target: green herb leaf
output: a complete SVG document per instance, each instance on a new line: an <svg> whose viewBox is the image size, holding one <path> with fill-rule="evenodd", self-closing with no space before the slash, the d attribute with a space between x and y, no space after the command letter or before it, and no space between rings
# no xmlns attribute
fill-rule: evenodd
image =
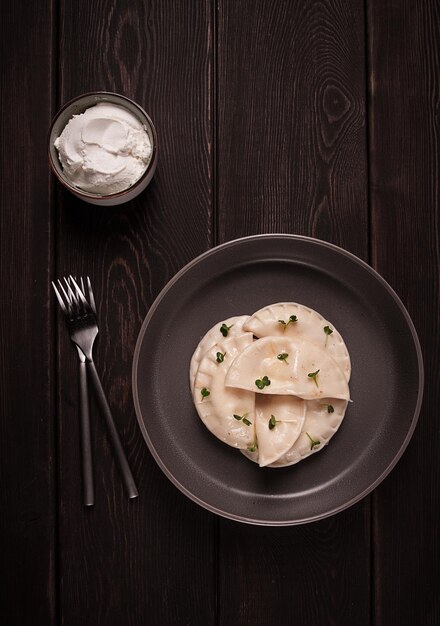
<svg viewBox="0 0 440 626"><path fill-rule="evenodd" d="M277 421L274 415L272 414L268 422L268 426L270 430L274 429L277 423L279 423L278 419Z"/></svg>
<svg viewBox="0 0 440 626"><path fill-rule="evenodd" d="M277 355L277 359L281 361L284 361L287 365L288 363L287 359L289 355L286 353L281 353Z"/></svg>
<svg viewBox="0 0 440 626"><path fill-rule="evenodd" d="M325 342L325 346L326 348L328 338L333 332L333 328L332 330L329 326L325 326L323 329L326 336Z"/></svg>
<svg viewBox="0 0 440 626"><path fill-rule="evenodd" d="M333 413L334 411L334 407L330 404L321 404L321 406L323 406L327 408L327 412L329 413Z"/></svg>
<svg viewBox="0 0 440 626"><path fill-rule="evenodd" d="M244 424L248 426L252 424L253 423L249 420L247 418L248 413L244 413L242 416L235 414L233 414L233 416L236 420L241 421L243 421Z"/></svg>
<svg viewBox="0 0 440 626"><path fill-rule="evenodd" d="M308 377L312 379L317 387L318 387L317 376L320 371L319 368L318 370L314 372L308 373Z"/></svg>
<svg viewBox="0 0 440 626"><path fill-rule="evenodd" d="M294 323L298 321L298 319L296 315L291 315L288 320L287 322L283 320L278 320L278 324L279 323L284 326L284 331L285 331L288 325L292 323Z"/></svg>
<svg viewBox="0 0 440 626"><path fill-rule="evenodd" d="M247 447L247 450L251 452L254 452L258 450L258 440L256 434L254 434L254 442Z"/></svg>
<svg viewBox="0 0 440 626"><path fill-rule="evenodd" d="M210 391L205 387L201 389L202 400L210 395Z"/></svg>
<svg viewBox="0 0 440 626"><path fill-rule="evenodd" d="M310 449L313 450L313 448L321 443L319 440L315 440L311 437L309 433L306 432L305 434L306 434L310 441Z"/></svg>
<svg viewBox="0 0 440 626"><path fill-rule="evenodd" d="M255 382L256 385L258 389L262 390L265 386L269 386L271 383L270 379L266 376L265 376L261 379L257 379Z"/></svg>
<svg viewBox="0 0 440 626"><path fill-rule="evenodd" d="M226 354L226 351L225 353L217 352L216 355L216 360L218 363L222 363Z"/></svg>
<svg viewBox="0 0 440 626"><path fill-rule="evenodd" d="M230 329L234 325L228 326L224 323L223 323L220 328L220 330L221 334L225 337L227 337L228 334Z"/></svg>

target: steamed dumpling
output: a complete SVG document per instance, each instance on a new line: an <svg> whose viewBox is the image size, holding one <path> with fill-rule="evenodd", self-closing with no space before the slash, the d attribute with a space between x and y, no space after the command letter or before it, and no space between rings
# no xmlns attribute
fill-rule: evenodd
<svg viewBox="0 0 440 626"><path fill-rule="evenodd" d="M225 381L227 387L243 389L263 394L293 395L306 400L328 397L349 400L349 387L345 376L338 364L329 354L326 349L304 340L296 340L282 337L266 337L255 341L237 354L228 371Z"/></svg>
<svg viewBox="0 0 440 626"><path fill-rule="evenodd" d="M231 337L215 344L202 358L195 377L193 392L193 399L198 413L205 426L218 438L225 443L236 448L244 449L255 446L255 392L239 389L225 388L225 378L231 362L242 350L253 342L252 333L245 333L238 337ZM223 354L222 360L218 361L218 354Z"/></svg>
<svg viewBox="0 0 440 626"><path fill-rule="evenodd" d="M276 461L289 451L299 436L305 420L306 402L296 397L288 396L263 395L259 394L256 397L256 436L258 444L258 462L261 468Z"/></svg>
<svg viewBox="0 0 440 626"><path fill-rule="evenodd" d="M326 445L336 432L342 423L348 403L347 401L329 398L324 400L308 402L305 420L302 433L289 451L274 463L275 467L291 465L320 450ZM328 413L328 405L334 409L332 413Z"/></svg>
<svg viewBox="0 0 440 626"><path fill-rule="evenodd" d="M245 332L243 329L243 324L249 319L248 315L231 317L214 325L203 337L199 343L192 357L190 364L190 386L192 391L194 385L194 381L199 364L201 359L208 350L214 346L217 342L222 341L224 337L220 329L224 323L229 329L227 334L227 338L239 336Z"/></svg>
<svg viewBox="0 0 440 626"><path fill-rule="evenodd" d="M286 302L269 305L257 311L246 321L243 328L259 338L270 336L280 336L291 338L307 340L326 350L330 356L334 358L341 368L349 382L351 371L351 366L349 354L341 335L335 328L332 323L323 318L319 313L308 307L297 303ZM332 332L327 335L323 328L329 328ZM298 321L289 321L291 316L295 316Z"/></svg>
<svg viewBox="0 0 440 626"><path fill-rule="evenodd" d="M328 398L324 399L305 402L306 406L306 414L301 433L290 449L269 465L269 467L279 468L292 465L315 453L323 449L337 431L343 420L348 403L347 401ZM242 451L245 456L254 462L259 463L259 448L253 452L249 451ZM329 405L334 411L329 412Z"/></svg>

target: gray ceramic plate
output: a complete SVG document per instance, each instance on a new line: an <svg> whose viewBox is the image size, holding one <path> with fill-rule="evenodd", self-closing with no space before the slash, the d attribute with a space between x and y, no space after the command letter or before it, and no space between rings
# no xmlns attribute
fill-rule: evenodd
<svg viewBox="0 0 440 626"><path fill-rule="evenodd" d="M138 421L150 451L165 474L181 491L198 504L220 515L244 522L267 525L292 525L320 519L347 508L368 494L391 470L407 446L416 424L422 399L423 369L420 345L411 319L396 294L384 280L364 262L339 247L314 239L289 235L262 235L232 241L211 250L192 261L169 282L154 302L142 326L135 350L133 369L133 392ZM250 314L265 305L280 301L296 301L315 309L336 326L346 341L352 360L351 396L353 401L339 430L326 448L296 465L281 469L260 468L234 449L223 444L208 432L198 417L193 405L188 380L190 358L201 337L213 324L234 315Z"/></svg>

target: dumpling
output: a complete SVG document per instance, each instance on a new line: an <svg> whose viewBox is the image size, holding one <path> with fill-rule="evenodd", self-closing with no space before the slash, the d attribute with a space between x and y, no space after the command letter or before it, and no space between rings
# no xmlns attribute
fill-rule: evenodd
<svg viewBox="0 0 440 626"><path fill-rule="evenodd" d="M337 431L343 420L348 403L347 401L328 398L327 399L315 400L306 402L306 414L301 433L290 449L276 460L271 463L268 467L278 468L292 465L315 453L323 449ZM253 451L242 451L245 456L258 464L260 449Z"/></svg>
<svg viewBox="0 0 440 626"><path fill-rule="evenodd" d="M261 395L259 393L256 397L256 436L258 448L258 462L261 468L276 461L289 450L300 435L305 419L306 401L290 396Z"/></svg>
<svg viewBox="0 0 440 626"><path fill-rule="evenodd" d="M348 403L347 401L328 398L328 399L317 401L311 401L307 403L306 417L303 428L303 431L289 451L288 451L273 464L274 467L279 467L292 465L318 451L325 447L341 425L345 414ZM334 410L329 413L329 406Z"/></svg>
<svg viewBox="0 0 440 626"><path fill-rule="evenodd" d="M343 339L332 323L328 321L317 312L310 308L298 303L285 302L269 305L255 312L244 324L244 330L252 333L259 338L270 336L280 336L298 339L305 339L325 349L335 360L339 364L349 382L351 371L351 366L349 354Z"/></svg>
<svg viewBox="0 0 440 626"><path fill-rule="evenodd" d="M228 445L241 449L252 448L255 444L255 395L253 391L229 388L225 388L225 378L231 362L244 348L252 343L253 337L251 333L246 333L238 337L231 337L215 344L202 358L195 377L195 382L193 390L193 399L198 413L203 423L215 436Z"/></svg>
<svg viewBox="0 0 440 626"><path fill-rule="evenodd" d="M337 363L324 348L304 340L298 340L285 337L266 337L255 341L238 354L232 363L226 375L225 383L227 387L239 388L263 394L288 395L294 395L306 400L328 397L349 400L349 388L345 375Z"/></svg>
<svg viewBox="0 0 440 626"><path fill-rule="evenodd" d="M199 343L191 359L190 366L190 386L192 391L194 385L194 381L199 364L201 359L208 350L214 346L217 342L221 341L225 338L220 330L224 323L228 329L227 334L227 338L239 336L245 332L243 329L243 324L249 319L248 315L231 317L214 325L204 336Z"/></svg>

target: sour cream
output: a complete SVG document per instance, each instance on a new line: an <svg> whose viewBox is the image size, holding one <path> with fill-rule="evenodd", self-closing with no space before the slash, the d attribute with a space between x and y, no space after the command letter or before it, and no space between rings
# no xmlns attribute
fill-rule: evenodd
<svg viewBox="0 0 440 626"><path fill-rule="evenodd" d="M152 145L146 129L132 113L121 106L106 102L101 102L82 113L71 118L60 135L54 142L65 175L72 184L81 190L102 195L109 195L126 190L139 180L146 170L152 155Z"/></svg>

